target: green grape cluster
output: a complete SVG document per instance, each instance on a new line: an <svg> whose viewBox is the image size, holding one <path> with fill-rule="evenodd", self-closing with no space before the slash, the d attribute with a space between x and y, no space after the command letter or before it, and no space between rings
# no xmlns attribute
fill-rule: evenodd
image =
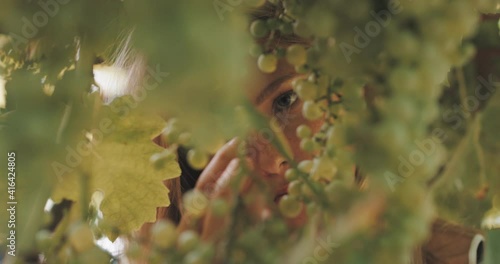
<svg viewBox="0 0 500 264"><path fill-rule="evenodd" d="M193 230L187 230L179 232L175 224L168 220L158 220L151 228L149 234L151 237L151 245L142 245L138 243L134 243L127 248L126 254L129 259L136 262L145 261L148 263L179 263L198 264L211 263L214 256L214 251L213 246L201 240L198 233Z"/></svg>
<svg viewBox="0 0 500 264"><path fill-rule="evenodd" d="M43 254L44 261L55 263L109 263L112 258L110 254L98 246L96 245L93 232L88 224L83 222L77 221L70 225L67 218L56 230L40 229L35 235L35 241L37 250Z"/></svg>
<svg viewBox="0 0 500 264"><path fill-rule="evenodd" d="M312 45L293 44L285 50L284 60L296 67L298 73L306 74L305 78L296 80L293 85L298 96L304 101L302 115L309 120L325 119L328 124L315 136L306 125L298 126L297 132L302 150L315 154L314 159L302 161L287 171L285 177L290 182L288 195L280 200L280 208L287 216L293 216L297 209L296 201L304 198L304 191L308 190L312 197L322 197L322 193L331 194L333 187L313 188L318 183L341 179L357 164L368 176L373 186L387 192L393 212L405 211L403 219L389 212L382 215L382 219L389 222L393 228L383 231L382 236L393 237L391 245L401 247L401 255L392 259L408 257L411 247L425 238L428 226L433 216L433 210L428 197L411 202L402 201L423 195L426 191L425 182L435 174L446 159L444 146L439 142L432 142L432 152L421 153L418 144L429 138L428 127L439 115L438 100L442 93L442 84L451 68L464 66L475 54L475 47L468 40L475 32L481 15L476 10L495 6L494 1L477 2L436 0L429 5L413 1L398 1L376 2L366 1L344 2L340 1L314 2L286 0L276 3L278 11L276 17L266 19L272 22L286 17L293 26L293 34L304 37L312 37ZM259 68L266 73L275 71L280 47L266 47L253 50L253 55L261 54L258 60ZM411 179L401 176L401 157L407 157L412 167ZM274 27L269 27L260 34L251 33L255 37L277 38L273 33ZM357 200L344 195L344 203L355 204ZM391 178L387 172L396 172L396 178ZM265 27L266 21L253 21ZM377 247L384 248L383 244L375 240ZM290 33L276 30L284 35Z"/></svg>

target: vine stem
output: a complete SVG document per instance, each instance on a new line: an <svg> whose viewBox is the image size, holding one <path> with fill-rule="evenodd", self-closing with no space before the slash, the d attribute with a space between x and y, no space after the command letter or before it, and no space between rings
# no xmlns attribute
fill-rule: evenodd
<svg viewBox="0 0 500 264"><path fill-rule="evenodd" d="M464 106L466 105L467 96L467 92L466 83L463 70L462 68L458 68L460 69L456 69L456 76L458 83L459 93L461 105ZM465 115L465 118L468 119L470 115L469 113L469 115Z"/></svg>
<svg viewBox="0 0 500 264"><path fill-rule="evenodd" d="M227 248L225 256L225 260L230 260L231 258L231 254L236 243L236 238L237 240L236 234L237 234L236 230L238 222L237 220L239 215L240 210L244 209L244 204L243 199L239 194L237 197L236 204L233 209L231 215L231 220L232 218L231 224L229 230L229 237L227 241Z"/></svg>
<svg viewBox="0 0 500 264"><path fill-rule="evenodd" d="M88 42L88 39L85 33L83 33L80 40L79 50L77 60L76 68L77 76L77 80L81 83L80 90L76 91L76 95L84 94L89 92L92 84L94 83L93 66L95 55ZM92 161L90 158L87 163L81 164L81 168L79 171L79 175L81 190L80 199L81 197L81 217L83 221L86 221L88 216L88 206L90 202L89 192L90 190L91 169L89 170L92 166ZM85 127L90 127L95 120L97 113L93 110L93 117L90 122L86 122ZM78 96L74 99L79 100Z"/></svg>
<svg viewBox="0 0 500 264"><path fill-rule="evenodd" d="M87 221L87 219L89 216L89 212L88 207L90 203L90 199L89 194L90 186L89 181L91 176L83 171L79 171L79 177L81 189L80 197L81 201L81 218L83 221Z"/></svg>
<svg viewBox="0 0 500 264"><path fill-rule="evenodd" d="M72 110L72 103L65 105L65 107L64 112L61 121L57 130L56 137L56 144L60 144L62 141L63 134L68 124L69 120L71 116Z"/></svg>
<svg viewBox="0 0 500 264"><path fill-rule="evenodd" d="M472 139L478 160L479 166L479 174L481 185L483 186L487 183L486 176L486 162L483 150L480 143L480 139L481 125L482 115L478 114L480 115L476 115L473 124Z"/></svg>
<svg viewBox="0 0 500 264"><path fill-rule="evenodd" d="M451 178L458 166L463 157L466 153L468 149L468 146L470 142L472 134L471 131L471 125L469 125L466 135L462 138L459 144L454 151L453 155L447 163L442 171L429 180L428 179L427 186L430 188L437 187L438 183L447 179Z"/></svg>
<svg viewBox="0 0 500 264"><path fill-rule="evenodd" d="M437 182L450 178L457 167L459 162L468 149L468 145L471 141L474 145L480 165L480 177L483 184L486 180L484 174L484 165L485 167L484 155L479 144L480 122L480 117L475 116L472 121L469 118L470 114L464 116L467 121L466 135L464 136L455 150L453 155L449 161L439 173L427 182L427 186L431 188L437 185ZM460 101L461 105L464 106L467 98L467 91L464 73L462 68L457 69L455 74L458 82Z"/></svg>
<svg viewBox="0 0 500 264"><path fill-rule="evenodd" d="M485 186L486 180L485 170L486 164L484 153L480 144L481 120L481 114L473 116L473 121L469 119L467 123L466 135L464 136L455 150L453 156L445 166L441 173L429 180L427 185L430 187L436 186L439 181L445 180L451 177L457 167L459 162L468 149L468 144L472 143L478 159L479 167L479 175L481 184ZM459 86L459 91L461 104L465 105L467 95L465 79L463 69L456 69L456 75ZM465 119L469 117L469 115L465 115Z"/></svg>

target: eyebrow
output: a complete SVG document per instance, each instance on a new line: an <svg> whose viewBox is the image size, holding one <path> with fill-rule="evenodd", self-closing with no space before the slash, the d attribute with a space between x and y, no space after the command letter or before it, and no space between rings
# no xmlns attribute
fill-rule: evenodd
<svg viewBox="0 0 500 264"><path fill-rule="evenodd" d="M273 93L276 90L285 82L292 78L296 76L296 74L291 73L280 77L269 84L260 92L255 101L255 104L258 105L262 103L266 97Z"/></svg>

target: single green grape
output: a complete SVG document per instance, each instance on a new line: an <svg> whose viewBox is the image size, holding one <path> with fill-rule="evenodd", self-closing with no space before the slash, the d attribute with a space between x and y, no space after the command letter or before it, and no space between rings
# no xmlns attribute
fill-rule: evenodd
<svg viewBox="0 0 500 264"><path fill-rule="evenodd" d="M318 91L318 87L313 83L308 81L301 81L303 82L298 82L295 90L300 98L305 101L312 100L316 99Z"/></svg>
<svg viewBox="0 0 500 264"><path fill-rule="evenodd" d="M313 165L313 161L309 160L303 160L298 164L298 168L301 172L308 173L312 170Z"/></svg>
<svg viewBox="0 0 500 264"><path fill-rule="evenodd" d="M314 196L314 193L310 186L307 184L302 184L301 188L301 192L304 197L309 197L309 198Z"/></svg>
<svg viewBox="0 0 500 264"><path fill-rule="evenodd" d="M196 189L192 189L194 190L189 191L183 195L183 205L185 209L191 216L195 217L199 217L203 216L206 211L207 210L209 205L209 201L207 197L200 191Z"/></svg>
<svg viewBox="0 0 500 264"><path fill-rule="evenodd" d="M279 202L279 208L281 213L285 216L291 218L295 217L299 215L301 211L303 206L301 202L293 198L288 195L284 195Z"/></svg>
<svg viewBox="0 0 500 264"><path fill-rule="evenodd" d="M150 158L150 162L153 163L155 169L160 169L164 168L167 162L175 159L176 158L176 154L170 149L165 149L165 150L159 153L157 153L153 154Z"/></svg>
<svg viewBox="0 0 500 264"><path fill-rule="evenodd" d="M161 249L165 249L173 247L177 239L177 235L176 226L172 222L165 220L160 220L155 223L151 229L151 235L152 241L154 245Z"/></svg>
<svg viewBox="0 0 500 264"><path fill-rule="evenodd" d="M288 194L293 197L297 197L301 195L302 185L303 184L302 182L298 180L293 180L295 181L290 182L288 186Z"/></svg>
<svg viewBox="0 0 500 264"><path fill-rule="evenodd" d="M312 132L311 128L307 125L305 124L301 124L303 125L298 126L296 130L296 135L300 138L307 138L312 136Z"/></svg>
<svg viewBox="0 0 500 264"><path fill-rule="evenodd" d="M285 23L281 23L281 25L279 27L280 32L284 35L288 35L293 34L294 29L292 24L284 22Z"/></svg>
<svg viewBox="0 0 500 264"><path fill-rule="evenodd" d="M177 242L177 246L180 252L185 253L186 253L194 249L195 249L199 242L199 237L198 235L195 231L191 230L187 230L185 231L184 231L180 234Z"/></svg>
<svg viewBox="0 0 500 264"><path fill-rule="evenodd" d="M298 179L298 172L297 170L293 168L289 168L285 173L285 179L290 182L294 180Z"/></svg>
<svg viewBox="0 0 500 264"><path fill-rule="evenodd" d="M163 141L168 144L175 144L177 141L178 137L181 132L180 128L179 128L177 119L173 119L169 120L169 121L163 130L161 136Z"/></svg>
<svg viewBox="0 0 500 264"><path fill-rule="evenodd" d="M322 117L323 113L318 104L317 104L313 101L305 101L303 106L302 113L305 118L309 120L316 120Z"/></svg>
<svg viewBox="0 0 500 264"><path fill-rule="evenodd" d="M178 138L178 144L182 145L187 146L191 144L191 140L192 136L191 133L187 132L184 132L180 134Z"/></svg>
<svg viewBox="0 0 500 264"><path fill-rule="evenodd" d="M315 150L316 148L316 143L310 138L303 138L300 143L300 148L305 151L307 152L311 152Z"/></svg>
<svg viewBox="0 0 500 264"><path fill-rule="evenodd" d="M262 46L256 43L255 43L250 47L249 51L250 55L257 58L258 57L264 52L264 50Z"/></svg>
<svg viewBox="0 0 500 264"><path fill-rule="evenodd" d="M302 20L297 20L293 25L294 33L299 36L304 38L308 38L312 36L312 32L309 26Z"/></svg>
<svg viewBox="0 0 500 264"><path fill-rule="evenodd" d="M188 151L187 155L187 159L192 168L199 170L203 169L208 163L209 159L208 155L205 153L199 150L195 149L192 149Z"/></svg>
<svg viewBox="0 0 500 264"><path fill-rule="evenodd" d="M265 73L271 73L275 71L277 67L278 61L278 59L276 55L272 54L261 54L258 59L258 65L259 69Z"/></svg>
<svg viewBox="0 0 500 264"><path fill-rule="evenodd" d="M286 54L286 58L289 63L295 66L299 66L305 64L307 59L307 53L305 47L299 44L294 44L287 48Z"/></svg>
<svg viewBox="0 0 500 264"><path fill-rule="evenodd" d="M269 32L269 30L265 21L261 20L256 20L251 23L250 30L251 33L254 37L259 38L265 37Z"/></svg>

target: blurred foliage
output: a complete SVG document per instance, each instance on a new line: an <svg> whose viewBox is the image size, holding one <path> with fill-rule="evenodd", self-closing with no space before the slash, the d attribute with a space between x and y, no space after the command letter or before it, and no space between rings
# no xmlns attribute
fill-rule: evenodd
<svg viewBox="0 0 500 264"><path fill-rule="evenodd" d="M412 255L413 249L428 238L433 218L441 217L479 228L487 209L495 215L500 205L492 201L500 196L500 143L499 132L500 98L498 93L500 46L497 17L481 13L498 13L499 2L495 0L372 1L368 0L342 1L261 0L229 1L48 0L44 1L4 0L0 3L0 74L6 81L6 107L0 111L0 152L16 152L16 258L5 255L5 263L34 262L41 252L46 263L109 263L110 256L94 244L93 238L104 235L113 240L120 236L130 241L126 256L133 260L145 258L151 263L163 262L208 263L215 261L235 263L299 263L315 256L319 244L330 243L324 261L339 263L405 263ZM309 220L307 226L293 231L284 224L289 212L273 213L269 219L260 223L253 222L243 208L252 204L253 199L241 197L229 210L234 219L223 241L200 241L194 232L176 233L169 223L159 221L152 230L152 243L135 238L134 233L143 223L155 221L156 207L169 206L168 191L161 181L180 175L175 155L177 146L192 148L201 161L229 138L248 135L249 131L269 129L280 152L287 158L288 150L281 131L255 112L243 96L249 72L247 50L255 40L260 44L251 52L259 58L255 62L262 71L273 72L279 58L284 58L308 79L293 86L299 97L304 100L303 116L312 121L324 116L326 121L320 132L301 138L318 144L319 154L307 161L291 161L287 177L301 187L294 196L289 192L289 208L301 203L307 206ZM113 100L102 100L100 87L93 74L96 63L116 67L145 77L139 80L127 75L126 96ZM43 209L49 197L56 202L72 201L52 230L48 226L55 223ZM284 48L277 46L278 38L293 34L310 39L310 44ZM351 174L354 164L366 175L368 186L362 191L352 184ZM490 230L487 257L490 264L500 261L493 251L499 246L495 232ZM250 21L246 13L264 6L269 12ZM152 139L160 133L171 145L165 149L158 147ZM8 201L7 181L1 180L0 201ZM445 139L430 141L435 130L439 128ZM2 223L0 236L8 237L10 229ZM3 210L0 222L7 223L10 215ZM412 168L408 176L401 169L405 163ZM3 155L0 168L8 168L7 158ZM418 151L425 161L413 163ZM147 245L152 246L145 256L140 248Z"/></svg>

